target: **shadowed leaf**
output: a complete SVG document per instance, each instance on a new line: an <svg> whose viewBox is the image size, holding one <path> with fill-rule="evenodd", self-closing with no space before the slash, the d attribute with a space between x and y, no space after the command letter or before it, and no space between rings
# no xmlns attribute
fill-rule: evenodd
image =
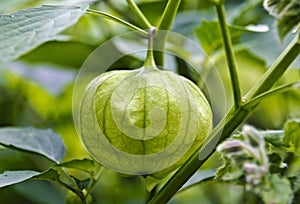
<svg viewBox="0 0 300 204"><path fill-rule="evenodd" d="M0 128L0 144L7 147L12 147L21 150L29 151L35 153L42 155L55 162L59 163L63 157L65 153L65 147L63 142L59 135L55 133L50 130L43 130L32 128Z"/></svg>

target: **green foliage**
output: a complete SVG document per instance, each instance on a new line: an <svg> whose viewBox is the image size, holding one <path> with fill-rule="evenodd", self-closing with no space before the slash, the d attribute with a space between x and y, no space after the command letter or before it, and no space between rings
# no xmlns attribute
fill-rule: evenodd
<svg viewBox="0 0 300 204"><path fill-rule="evenodd" d="M242 177L243 181L246 185L247 189L257 192L261 190L256 188L264 183L264 176L268 170L269 166L269 162L265 148L265 144L264 139L255 129L249 126L245 126L241 135L232 136L233 138L220 144L218 147L218 151L222 153L225 157L226 164L217 172L217 178L222 178L222 180L237 180Z"/></svg>
<svg viewBox="0 0 300 204"><path fill-rule="evenodd" d="M57 38L57 34L61 32L70 26L77 22L78 18L85 13L86 7L82 7L47 6L45 5L38 8L31 8L8 15L0 15L0 27L1 31L0 36L1 45L0 54L1 56L0 63L3 63L11 61L19 57L25 53L35 48L45 42Z"/></svg>
<svg viewBox="0 0 300 204"><path fill-rule="evenodd" d="M169 41L165 49L175 50L181 56L186 56L190 61L186 63L173 56L166 57L164 62L174 70L202 86L202 77L209 76L214 64L218 70L227 96L226 101L220 99L218 90L212 94L216 106L213 111L216 125L224 115L224 105L229 113L212 134L221 135L218 130L222 129L222 139L228 138L218 148L219 152L213 153L209 160L199 160L197 151L180 168L179 174L175 172L163 178L121 175L103 168L87 154L86 150L82 148L73 124L72 111L72 89L76 74L84 62L96 47L112 37L125 33L130 29L86 12L88 3L90 8L103 11L141 28L145 28L145 23L141 22L136 12L122 0L95 1L23 0L0 0L0 146L0 198L3 203L143 203L154 197L153 203L163 203L172 197L171 203L279 203L289 203L296 204L300 198L300 109L299 104L300 96L299 87L289 87L293 90L280 94L275 93L260 97L262 101L256 111L248 106L242 106L241 110L253 112L249 119L228 108L233 104L232 77L228 74L227 59L228 51L223 52L223 43L224 37L219 28L222 23L216 18L215 7L211 0L199 1L183 0L177 2L170 0L173 6L181 2L177 15L174 8L167 12L169 16L176 16L171 30L199 41L206 54L193 50L183 42L177 43L181 47L171 47ZM299 34L299 0L246 0L242 1L226 0L226 17L239 79L239 85L244 95L255 87L261 76L272 71L272 64L281 63L283 73L289 65L279 54L289 51L288 43ZM140 0L135 2L150 23L155 26L159 24L167 2L160 0ZM110 69L131 68L141 64L139 52L127 55L132 42L115 43L114 48L120 53L126 56L111 66ZM299 45L294 47L296 52L285 58L291 61L296 60L286 72L277 76L275 86L299 82ZM244 126L240 132L231 133L245 122L253 126ZM168 29L172 23L170 19L164 18L164 24ZM254 98L246 98L242 105L246 104ZM144 49L144 44L140 44L140 49ZM129 151L136 151L128 146ZM270 19L269 13L275 17ZM94 66L101 68L101 64Z"/></svg>
<svg viewBox="0 0 300 204"><path fill-rule="evenodd" d="M60 136L54 133L50 130L41 130L33 128L0 128L0 144L9 147L16 148L22 150L33 152L44 156L57 163L59 163L65 154L65 147L62 140L61 140Z"/></svg>
<svg viewBox="0 0 300 204"><path fill-rule="evenodd" d="M300 5L299 1L295 0L286 0L282 1L278 0L265 0L264 3L265 9L272 15L277 18L277 27L279 35L279 36L282 40L292 29L298 25L299 25L300 17L300 8L299 10Z"/></svg>
<svg viewBox="0 0 300 204"><path fill-rule="evenodd" d="M297 155L299 155L300 157L300 141L299 137L300 133L300 120L294 120L288 122L285 127L285 135L283 139L283 144L287 145L290 148L287 150L291 151Z"/></svg>
<svg viewBox="0 0 300 204"><path fill-rule="evenodd" d="M11 187L11 191L16 194L21 195L29 202L35 203L52 204L63 204L64 202L64 193L61 189L56 186L49 184L50 183L46 181L36 180L29 180L18 184ZM4 200L5 199L1 194L1 198ZM5 188L0 190L5 191ZM18 196L12 196L16 198ZM18 203L18 199L14 199L17 201Z"/></svg>
<svg viewBox="0 0 300 204"><path fill-rule="evenodd" d="M68 192L67 196L66 197L66 202L64 203L69 204L82 204L82 200L75 194L71 192ZM92 204L92 198L90 194L89 196L86 200L86 203L88 204Z"/></svg>
<svg viewBox="0 0 300 204"><path fill-rule="evenodd" d="M262 198L265 203L289 203L292 197L292 191L290 182L287 178L281 177L275 174L270 176L270 187L263 191L262 194Z"/></svg>
<svg viewBox="0 0 300 204"><path fill-rule="evenodd" d="M244 127L242 132L232 137L218 146L218 151L224 156L224 166L218 169L217 178L226 181L236 182L243 185L246 185L246 189L255 193L266 203L274 202L275 203L289 203L295 198L295 194L299 191L298 185L296 180L286 172L286 168L293 166L295 162L299 157L297 150L297 146L300 144L297 138L294 134L300 130L299 121L297 120L290 120L285 125L284 132L272 130L264 131L259 131L252 127L246 126ZM299 168L294 171L298 172Z"/></svg>
<svg viewBox="0 0 300 204"><path fill-rule="evenodd" d="M6 171L0 174L0 188L17 183L24 181L33 177L38 174L38 172L32 171Z"/></svg>
<svg viewBox="0 0 300 204"><path fill-rule="evenodd" d="M196 33L199 40L202 46L202 47L206 52L209 56L214 51L220 50L221 47L222 49L222 36L220 31L218 22L212 21L202 21L201 25L197 27L196 28ZM237 26L229 26L229 28L233 45L239 44L241 47L241 39L242 35L248 32L258 32L256 33L264 32L268 31L268 26L264 25L256 26L243 27Z"/></svg>
<svg viewBox="0 0 300 204"><path fill-rule="evenodd" d="M76 169L83 171L90 174L91 175L93 175L95 169L97 165L94 160L85 159L81 160L76 160L78 159L69 161L59 164L59 166L67 168Z"/></svg>

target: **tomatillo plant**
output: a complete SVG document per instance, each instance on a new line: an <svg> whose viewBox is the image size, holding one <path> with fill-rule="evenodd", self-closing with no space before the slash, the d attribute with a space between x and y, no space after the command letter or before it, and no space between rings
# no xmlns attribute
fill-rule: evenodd
<svg viewBox="0 0 300 204"><path fill-rule="evenodd" d="M281 109L286 103L299 106L299 70L287 70L300 54L299 20L300 9L298 0L281 1L275 0L233 2L222 0L190 1L173 0L163 1L142 1L127 0L119 4L108 1L90 1L90 6L74 1L76 5L45 5L18 11L14 13L0 15L0 90L1 94L0 103L0 126L28 126L51 127L62 134L68 150L59 135L50 130L18 127L0 127L0 188L26 181L30 188L19 185L11 187L0 196L3 202L14 203L22 202L10 194L28 198L25 202L48 202L50 197L54 203L113 203L131 202L155 204L167 203L171 198L180 203L186 189L193 186L198 186L197 192L206 192L196 202L206 202L210 195L205 185L220 184L232 203L251 202L280 203L296 203L300 198L300 170L299 166L300 156L300 116L296 110L292 117L284 115L282 120L287 120L282 130L258 130L270 128L261 124L261 120L247 120L263 102L273 97L283 97L278 101ZM70 124L66 121L71 117L70 97L72 93L65 83L76 74L69 67L79 68L94 49L110 37L123 32L125 27L141 35L147 44L132 44L128 41L114 41L113 50L105 50L102 63L92 64L87 72L80 70L77 75L84 73L88 79L77 78L74 91L82 93L80 100L73 96L73 120ZM263 26L254 26L261 18L270 19L269 14L275 17L277 33L281 42L291 41L271 64L268 50L275 48L261 45L264 49L260 59L255 49L256 43L244 46L242 37L244 33L246 38L257 34ZM223 83L230 82L225 87L232 106L222 115L212 106L217 99L211 96L204 82L213 68L207 65L211 59L219 67ZM191 48L182 42L171 43L179 39L169 39L170 30L188 35L195 31L203 49L207 54L185 51ZM37 180L49 180L65 188L68 192L57 192L44 183L33 183ZM262 113L264 121L269 119L265 115L281 112L270 103ZM75 140L69 136L74 134L73 121L85 150L81 151ZM231 196L225 182L236 186L241 198ZM9 13L16 8L0 1L0 12ZM236 11L230 17L229 26L225 8L226 2ZM144 47L146 59L131 51L130 46L137 46L139 51ZM252 76L256 69L266 66L262 58L267 59L270 68L258 70L263 74ZM34 195L27 189L42 189L46 196ZM106 59L114 58L114 53L122 57L106 67ZM17 149L22 151L17 156L18 161L25 161L26 165L13 162ZM207 20L208 13L216 16L217 21ZM124 196L112 196L111 187ZM77 90L76 85L86 80L82 90ZM217 190L211 194L218 203L219 195ZM266 33L268 40L274 37L274 33ZM244 88L250 80L254 81L250 88ZM112 174L107 168L122 174ZM48 73L55 78L49 81ZM173 53L179 53L178 56L168 56ZM265 8L268 12L261 12L261 8ZM57 193L52 197L51 189ZM244 125L245 121L255 124ZM77 159L82 156L91 159ZM17 107L20 111L10 110ZM223 160L215 159L215 155ZM67 72L56 71L63 69Z"/></svg>

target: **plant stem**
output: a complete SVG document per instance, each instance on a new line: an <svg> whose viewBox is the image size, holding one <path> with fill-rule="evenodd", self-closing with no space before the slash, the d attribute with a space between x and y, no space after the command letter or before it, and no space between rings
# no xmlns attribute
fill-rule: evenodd
<svg viewBox="0 0 300 204"><path fill-rule="evenodd" d="M82 203L82 204L86 204L86 202L85 197L83 193L77 186L77 185L74 180L62 167L57 166L56 168L59 173L66 179L68 183L65 183L63 180L59 179L55 181L57 182L61 185L67 189L71 191L79 197Z"/></svg>
<svg viewBox="0 0 300 204"><path fill-rule="evenodd" d="M170 30L171 27L177 13L181 0L169 0L165 8L159 23L157 27L158 30L163 30L167 31ZM164 52L163 52L167 37L167 32L162 32L164 33L159 33L161 34L159 42L156 42L154 54L155 60L157 65L161 67L163 66L164 62Z"/></svg>
<svg viewBox="0 0 300 204"><path fill-rule="evenodd" d="M146 59L143 66L146 68L153 69L157 69L154 58L153 51L153 45L154 37L156 29L155 27L151 27L149 31L148 44L147 54Z"/></svg>
<svg viewBox="0 0 300 204"><path fill-rule="evenodd" d="M98 165L95 171L95 175L93 176L91 176L91 182L89 186L87 187L86 191L86 195L85 195L86 197L90 194L92 190L99 180L101 176L103 171L103 167L99 165L99 167Z"/></svg>
<svg viewBox="0 0 300 204"><path fill-rule="evenodd" d="M267 91L253 98L246 103L245 106L252 106L253 104L261 101L268 97L288 91L292 90L295 86L296 87L300 85L300 80L295 82L294 82L280 86L269 91Z"/></svg>
<svg viewBox="0 0 300 204"><path fill-rule="evenodd" d="M163 30L170 30L171 27L176 15L178 9L181 2L181 0L169 0L167 4L163 14L157 27L158 29Z"/></svg>
<svg viewBox="0 0 300 204"><path fill-rule="evenodd" d="M145 27L147 29L149 29L153 26L150 23L139 8L138 7L134 1L135 0L126 0L128 4L135 13L141 22Z"/></svg>
<svg viewBox="0 0 300 204"><path fill-rule="evenodd" d="M226 21L226 17L224 4L219 2L215 2L216 10L219 22L221 33L223 38L223 42L226 55L227 62L230 74L233 93L234 99L234 105L236 109L241 105L241 93L239 81L237 71L234 53L232 47L230 32L227 25Z"/></svg>
<svg viewBox="0 0 300 204"><path fill-rule="evenodd" d="M259 95L268 90L272 87L288 68L291 63L295 60L300 53L300 36L296 36L295 38L289 45L275 61L263 76L260 80L247 94L244 98L244 100L248 100L254 97Z"/></svg>
<svg viewBox="0 0 300 204"><path fill-rule="evenodd" d="M87 13L88 13L99 16L104 17L108 19L121 24L129 28L137 31L141 34L145 36L148 36L148 33L144 30L138 27L123 20L104 12L91 9L87 9Z"/></svg>

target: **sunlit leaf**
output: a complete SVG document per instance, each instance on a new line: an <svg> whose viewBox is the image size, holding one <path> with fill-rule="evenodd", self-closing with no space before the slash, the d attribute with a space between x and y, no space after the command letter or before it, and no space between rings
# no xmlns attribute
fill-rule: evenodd
<svg viewBox="0 0 300 204"><path fill-rule="evenodd" d="M291 120L286 123L285 128L285 134L283 139L283 143L289 146L289 150L294 152L298 155L300 155L300 120L298 119L294 119L296 120Z"/></svg>
<svg viewBox="0 0 300 204"><path fill-rule="evenodd" d="M43 130L32 128L0 128L0 144L8 147L12 147L21 150L29 151L35 153L40 154L57 163L59 163L63 157L65 153L65 147L63 142L59 135L55 133L50 130Z"/></svg>
<svg viewBox="0 0 300 204"><path fill-rule="evenodd" d="M87 172L88 173L92 173L94 170L96 166L95 162L93 160L85 159L81 160L77 159L70 161L60 164L60 166L68 168L76 169Z"/></svg>
<svg viewBox="0 0 300 204"><path fill-rule="evenodd" d="M75 23L84 14L87 7L85 6L80 7L74 6L64 6L44 5L37 8L31 8L19 11L13 14L9 15L0 15L0 57L0 63L8 62L13 60L43 43L50 40L54 39L56 35Z"/></svg>
<svg viewBox="0 0 300 204"><path fill-rule="evenodd" d="M79 190L76 179L75 178L71 176L66 174L63 169L55 167L49 169L34 177L36 179L52 181L62 185L70 189L71 188Z"/></svg>
<svg viewBox="0 0 300 204"><path fill-rule="evenodd" d="M5 171L4 173L0 174L0 188L10 185L18 183L24 181L33 177L39 174L39 172L31 171Z"/></svg>

